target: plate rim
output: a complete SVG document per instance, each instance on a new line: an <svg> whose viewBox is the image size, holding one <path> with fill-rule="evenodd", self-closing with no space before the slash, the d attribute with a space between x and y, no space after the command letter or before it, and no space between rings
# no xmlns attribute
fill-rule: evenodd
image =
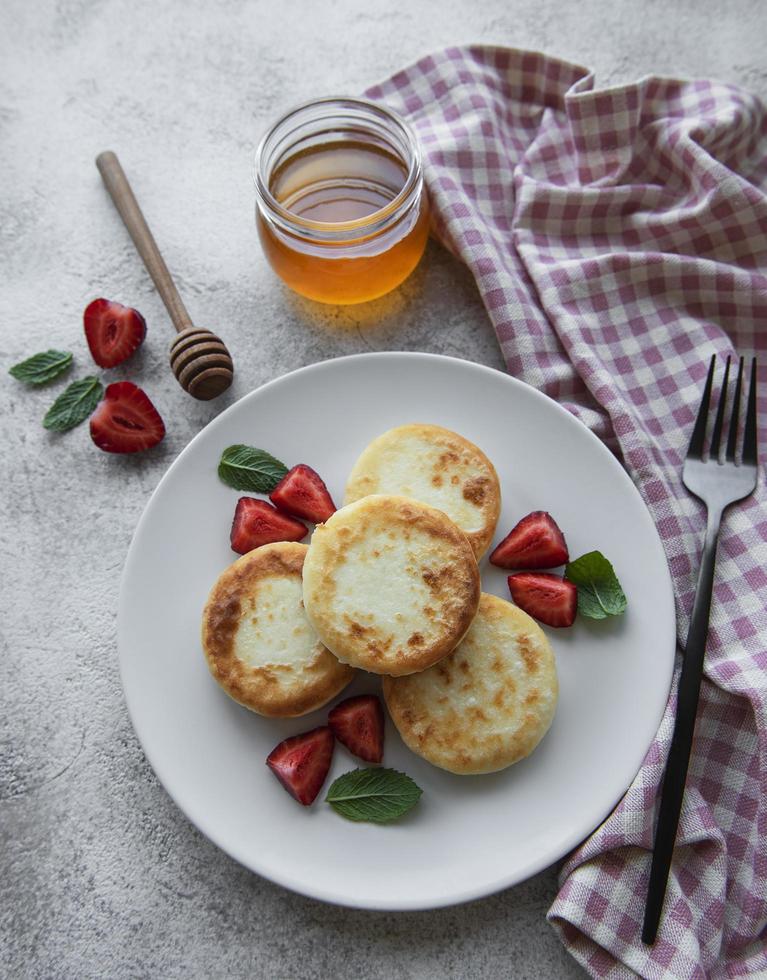
<svg viewBox="0 0 767 980"><path fill-rule="evenodd" d="M137 542L162 487L204 434L218 427L235 411L267 390L302 375L316 373L341 364L352 364L368 360L414 360L447 362L478 373L489 373L514 386L522 386L530 396L543 402L583 430L602 454L609 458L617 476L638 500L652 534L653 544L661 557L665 590L670 606L668 687L654 725L656 733L664 716L673 677L676 646L675 604L672 578L660 536L647 504L625 468L597 435L576 416L554 399L524 381L496 368L455 356L428 352L399 350L364 352L329 358L296 368L269 380L244 394L207 423L186 444L166 469L150 494L132 535L120 577L117 614L117 649L120 681L129 718L138 742L160 785L189 823L225 854L250 872L303 896L336 906L384 912L415 911L445 908L485 898L518 884L551 866L568 854L598 828L615 808L638 774L652 742L648 743L629 779L606 810L584 834L580 829L566 836L553 855L548 850L490 883L463 888L437 900L410 899L404 894L395 902L351 898L337 889L297 881L288 873L279 874L253 866L253 862L238 852L238 848L222 841L203 817L193 816L179 800L164 778L162 764L158 763L154 750L145 743L137 724L133 698L128 692L124 670L125 658L126 585L137 556Z"/></svg>

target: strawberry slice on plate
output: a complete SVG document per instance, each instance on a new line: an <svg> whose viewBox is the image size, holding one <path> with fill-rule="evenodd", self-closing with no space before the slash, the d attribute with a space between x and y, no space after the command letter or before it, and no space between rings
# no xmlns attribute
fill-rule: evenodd
<svg viewBox="0 0 767 980"><path fill-rule="evenodd" d="M231 549L240 554L244 554L264 544L282 541L299 541L307 535L308 529L303 523L281 513L265 501L248 497L241 497L237 503L230 535Z"/></svg>
<svg viewBox="0 0 767 980"><path fill-rule="evenodd" d="M151 401L142 389L130 382L117 382L107 386L104 397L90 420L90 432L93 442L102 450L113 453L131 453L148 449L161 441L165 434L165 427L162 419Z"/></svg>
<svg viewBox="0 0 767 980"><path fill-rule="evenodd" d="M334 747L334 737L330 727L322 726L307 732L287 738L276 746L268 756L266 763L288 792L302 805L309 806L316 798L327 776L331 764Z"/></svg>
<svg viewBox="0 0 767 980"><path fill-rule="evenodd" d="M331 710L328 716L328 723L336 738L353 754L367 762L380 763L383 757L384 727L384 713L379 699L373 695L362 695L346 699Z"/></svg>
<svg viewBox="0 0 767 980"><path fill-rule="evenodd" d="M304 464L298 464L292 468L269 495L273 503L282 510L294 516L308 520L316 524L325 522L337 509L323 480L312 468Z"/></svg>
<svg viewBox="0 0 767 980"><path fill-rule="evenodd" d="M546 572L536 573L523 572L508 576L508 583L513 600L521 609L538 620L551 627L568 627L573 624L577 613L577 588L575 584L558 576Z"/></svg>
<svg viewBox="0 0 767 980"><path fill-rule="evenodd" d="M549 513L542 511L534 511L521 519L491 554L489 561L493 564L503 568L538 569L553 568L566 563L570 558L563 533Z"/></svg>
<svg viewBox="0 0 767 980"><path fill-rule="evenodd" d="M94 361L103 368L111 368L123 362L140 346L146 336L146 323L143 317L137 310L103 298L99 298L89 303L84 312L84 328L87 342Z"/></svg>

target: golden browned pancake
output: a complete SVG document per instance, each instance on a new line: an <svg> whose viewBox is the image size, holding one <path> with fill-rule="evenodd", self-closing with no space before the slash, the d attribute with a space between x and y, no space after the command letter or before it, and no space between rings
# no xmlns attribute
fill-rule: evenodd
<svg viewBox="0 0 767 980"><path fill-rule="evenodd" d="M501 498L499 481L492 463L478 447L458 434L435 425L423 424L408 424L387 431L369 444L355 464L346 486L345 503L351 503L369 494L393 494L412 497L444 512L465 532L478 560L485 552L493 537L500 512Z"/></svg>
<svg viewBox="0 0 767 980"><path fill-rule="evenodd" d="M202 618L202 645L211 674L234 700L262 715L288 717L303 715L320 707L342 690L353 678L353 669L337 660L321 643L305 614L302 598L302 570L308 546L293 542L282 542L262 546L246 554L222 572L211 591Z"/></svg>
<svg viewBox="0 0 767 980"><path fill-rule="evenodd" d="M505 600L483 592L477 616L463 641L449 657L427 670L409 677L383 678L383 690L390 714L405 743L417 754L439 767L458 774L486 773L502 769L530 755L552 723L558 695L555 659L545 634L529 615Z"/></svg>
<svg viewBox="0 0 767 980"><path fill-rule="evenodd" d="M425 669L448 654L462 638L476 613L480 590L479 573L472 549L464 533L442 512L406 497L373 495L342 508L314 532L304 568L304 602L308 616L323 643L342 661L378 674L406 674Z"/></svg>

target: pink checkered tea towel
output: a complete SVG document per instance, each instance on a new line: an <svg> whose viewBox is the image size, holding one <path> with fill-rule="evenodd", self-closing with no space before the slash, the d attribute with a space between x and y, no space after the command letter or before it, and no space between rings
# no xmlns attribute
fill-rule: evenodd
<svg viewBox="0 0 767 980"><path fill-rule="evenodd" d="M627 86L598 91L588 70L540 54L485 46L447 49L417 62L367 93L408 117L420 140L437 236L472 269L510 371L567 407L619 454L657 523L674 581L680 640L686 637L704 529L704 508L681 487L681 470L710 355L759 353L767 346L767 116L758 99L728 84L649 77ZM634 783L606 821L563 862L558 895L547 916L570 951L593 976L664 978L767 977L767 496L762 474L755 495L729 511L723 523L701 701L685 798L659 938L651 949L640 941L658 791L673 726L674 695ZM767 404L759 399L759 429L767 432Z"/></svg>

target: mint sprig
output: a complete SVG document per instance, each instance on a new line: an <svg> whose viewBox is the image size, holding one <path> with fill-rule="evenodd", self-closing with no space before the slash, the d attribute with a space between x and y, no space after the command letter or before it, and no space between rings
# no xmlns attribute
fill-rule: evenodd
<svg viewBox="0 0 767 980"><path fill-rule="evenodd" d="M71 383L55 401L44 417L43 424L45 428L55 431L66 431L76 426L86 419L95 410L103 395L103 384L94 376L90 376Z"/></svg>
<svg viewBox="0 0 767 980"><path fill-rule="evenodd" d="M565 578L574 583L578 590L578 613L586 618L599 619L620 615L627 609L627 600L613 567L606 557L599 551L592 551L567 564L565 571Z"/></svg>
<svg viewBox="0 0 767 980"><path fill-rule="evenodd" d="M392 769L382 768L355 769L339 777L330 786L326 799L336 812L347 819L358 822L389 823L399 818L414 807L422 795L422 791L414 781L405 774Z"/></svg>
<svg viewBox="0 0 767 980"><path fill-rule="evenodd" d="M218 467L218 474L221 480L232 488L263 494L269 494L288 472L288 467L264 450L240 444L227 447L223 452Z"/></svg>
<svg viewBox="0 0 767 980"><path fill-rule="evenodd" d="M16 379L26 384L37 386L45 384L53 380L68 370L72 363L73 354L50 349L32 356L13 366L9 369L9 373Z"/></svg>

